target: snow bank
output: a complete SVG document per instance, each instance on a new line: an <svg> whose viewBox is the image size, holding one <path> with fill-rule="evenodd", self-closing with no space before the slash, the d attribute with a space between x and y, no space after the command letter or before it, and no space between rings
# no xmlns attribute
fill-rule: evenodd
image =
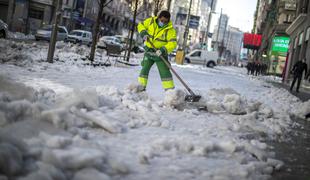
<svg viewBox="0 0 310 180"><path fill-rule="evenodd" d="M265 143L246 137L262 138L261 134L281 136L285 132L287 124L273 114L273 109L259 102L249 101L231 89L216 89L209 91L209 98L202 99L202 103L207 104L210 113L201 113L194 109L188 109L183 105L184 93L179 90L167 91L165 99L163 103L155 101L144 92L137 92L135 86L129 86L122 91L114 87L102 86L93 89L75 90L71 92L57 95L52 90L42 89L38 91L13 82L9 79L2 79L7 88L1 88L1 105L0 114L7 120L1 125L6 129L12 125L33 120L37 122L48 122L51 127L62 129L65 133L40 132L30 138L24 138L28 151L21 150L10 144L1 144L1 157L3 162L12 162L10 166L0 167L3 174L17 176L24 171L24 161L22 157L28 154L33 160L26 177L21 177L22 180L39 179L66 179L70 173L70 179L113 179L117 177L124 177L124 179L139 179L139 175L146 173L153 176L155 180L159 178L167 179L168 174L170 178L177 179L183 174L184 170L189 168L204 172L209 168L214 170L204 174L193 172L191 177L231 177L247 179L269 177L272 172L284 164L280 161L274 160L273 154L268 151L268 147ZM169 169L162 169L170 161L174 162L175 166L179 166L172 175ZM226 114L222 119L211 113ZM222 169L213 169L214 164L218 164ZM233 164L238 171L229 171ZM156 168L148 173L148 167L143 166L148 166ZM6 89L16 89L13 92ZM191 159L197 159L196 163ZM163 160L167 158L171 160Z"/></svg>
<svg viewBox="0 0 310 180"><path fill-rule="evenodd" d="M26 35L24 33L18 32L9 32L8 35L8 37L14 39L29 40L33 40L35 39L34 35L30 34Z"/></svg>
<svg viewBox="0 0 310 180"><path fill-rule="evenodd" d="M198 104L183 104L184 93L178 89L165 92L165 100L159 101L150 97L147 92L139 92L139 87L133 84L123 89L127 73L136 73L137 69L122 68L98 69L88 66L83 66L83 60L89 49L85 46L77 46L69 43L57 42L54 64L44 64L47 46L12 42L5 40L0 40L1 61L8 64L20 65L19 69L14 71L15 66L4 66L13 72L8 74L13 77L20 72L19 82L26 83L36 88L33 89L7 78L0 78L0 133L14 135L19 143L11 140L2 140L0 135L0 164L9 164L9 166L0 166L0 176L26 180L35 179L74 179L78 180L89 179L196 179L269 179L274 171L281 169L283 163L276 159L271 147L263 142L267 139L277 139L289 131L291 123L290 114L306 113L309 102L302 104L283 90L274 88L256 91L256 85L253 89L264 98L252 99L238 91L228 87L207 89ZM198 111L196 106L207 106L208 112ZM208 72L212 75L221 73L220 69L213 69ZM110 86L107 82L123 84L117 87ZM38 83L36 81L48 81L47 85ZM57 91L58 87L68 89L65 91ZM101 59L99 51L95 60ZM70 81L84 85L77 86Z"/></svg>
<svg viewBox="0 0 310 180"><path fill-rule="evenodd" d="M172 90L168 90L165 92L164 105L168 106L169 107L173 107L178 109L179 108L184 106L184 101L185 95L184 91L183 91L179 89L174 89Z"/></svg>
<svg viewBox="0 0 310 180"><path fill-rule="evenodd" d="M307 101L299 104L295 104L297 105L293 106L292 113L298 117L304 119L306 115L310 113L310 100Z"/></svg>

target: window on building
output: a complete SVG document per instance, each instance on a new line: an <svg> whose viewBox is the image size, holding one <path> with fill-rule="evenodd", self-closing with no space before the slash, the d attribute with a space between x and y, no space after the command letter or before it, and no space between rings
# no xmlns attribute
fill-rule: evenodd
<svg viewBox="0 0 310 180"><path fill-rule="evenodd" d="M298 45L300 46L303 42L303 33L304 35L303 31L301 34L300 32Z"/></svg>
<svg viewBox="0 0 310 180"><path fill-rule="evenodd" d="M308 13L309 9L308 8L309 4L309 0L305 0L305 4L304 5L305 9L305 13Z"/></svg>
<svg viewBox="0 0 310 180"><path fill-rule="evenodd" d="M308 41L310 36L310 27L308 27L306 32L305 41Z"/></svg>
<svg viewBox="0 0 310 180"><path fill-rule="evenodd" d="M34 9L30 9L29 12L29 18L39 19L42 20L43 19L43 15L44 15L43 11L38 10Z"/></svg>
<svg viewBox="0 0 310 180"><path fill-rule="evenodd" d="M300 7L301 13L308 13L308 10L309 0L304 0L302 1L301 2L301 9Z"/></svg>

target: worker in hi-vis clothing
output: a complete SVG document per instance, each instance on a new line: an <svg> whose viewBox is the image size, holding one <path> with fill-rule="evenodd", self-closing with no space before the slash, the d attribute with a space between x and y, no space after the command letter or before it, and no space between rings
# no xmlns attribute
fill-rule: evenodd
<svg viewBox="0 0 310 180"><path fill-rule="evenodd" d="M146 88L148 82L148 78L149 72L153 64L156 63L159 71L162 84L163 88L166 90L170 89L174 89L174 84L171 72L165 63L161 59L159 56L163 56L164 58L168 60L168 54L172 52L176 48L177 44L176 35L176 31L173 26L170 20L171 14L167 11L161 11L157 17L151 17L146 19L142 22L137 25L138 31L145 42L145 47L144 45L145 52L143 60L141 63L142 67L138 80L140 85L139 91L144 91ZM152 42L156 49L153 49L151 44L148 41Z"/></svg>

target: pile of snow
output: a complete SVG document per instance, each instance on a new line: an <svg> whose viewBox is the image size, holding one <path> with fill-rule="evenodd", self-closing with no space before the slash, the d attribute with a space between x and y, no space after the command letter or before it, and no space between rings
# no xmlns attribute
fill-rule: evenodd
<svg viewBox="0 0 310 180"><path fill-rule="evenodd" d="M38 179L142 179L149 177L153 179L187 179L193 177L213 178L262 179L270 176L273 171L279 169L283 166L282 162L274 159L274 154L269 151L268 145L258 140L263 138L262 133L269 135L282 135L287 124L280 119L275 119L272 109L258 102L250 103L231 89L214 89L209 92L209 99L204 100L211 113L201 113L194 109L174 109L179 106L184 98L184 94L179 90L168 91L164 103L157 102L152 99L144 92L137 92L133 84L122 91L114 87L102 86L91 89L75 90L70 93L56 95L50 90L45 89L38 91L14 82L6 78L0 81L7 86L0 88L0 115L6 121L1 123L1 131L23 141L21 147L11 142L1 141L3 147L0 154L2 162L9 162L13 165L1 167L1 174L7 177L18 177L23 180Z"/></svg>
<svg viewBox="0 0 310 180"><path fill-rule="evenodd" d="M30 44L25 42L18 42L2 39L0 39L0 52L1 56L0 59L0 63L5 63L25 67L37 65L36 62L46 62L48 49L48 44L43 45L35 43ZM78 45L71 43L66 43L62 41L57 41L54 55L54 59L56 63L65 63L69 65L82 65L86 64L85 61L90 52L90 48L84 45ZM107 59L106 52L101 49L97 49L95 58L94 62L105 62ZM134 63L139 64L143 56L144 55L131 53L132 58L130 59L130 63ZM113 65L116 58L109 58Z"/></svg>
<svg viewBox="0 0 310 180"><path fill-rule="evenodd" d="M35 38L35 36L31 34L25 35L24 33L18 32L9 32L8 35L9 38L14 39L29 40L34 40Z"/></svg>
<svg viewBox="0 0 310 180"><path fill-rule="evenodd" d="M141 90L139 86L134 84L124 87L131 80L127 75L139 71L134 68L95 68L91 66L83 66L83 59L88 53L89 49L85 46L78 46L68 43L56 42L55 64L44 63L48 46L43 46L0 40L0 60L7 64L1 66L2 72L0 78L0 165L5 164L9 166L0 166L0 179L20 179L24 180L43 179L77 180L92 179L188 179L269 179L274 171L280 170L284 163L276 159L272 147L263 142L270 139L278 139L285 136L292 126L291 115L309 112L309 102L302 103L283 89L264 87L268 85L254 78L250 80L255 82L242 84L240 88L253 85L249 91L238 91L226 85L219 87L218 82L209 82L211 89L203 88L202 98L198 103L184 104L184 92L178 89L166 91L163 101L150 97L151 93L158 90L149 88L146 92ZM213 77L222 73L220 69L205 70L196 68ZM105 59L98 50L96 60ZM207 106L208 111L199 111L197 107ZM232 73L239 76L237 69ZM123 84L115 88L111 85ZM226 72L227 78L232 75Z"/></svg>
<svg viewBox="0 0 310 180"><path fill-rule="evenodd" d="M299 104L297 104L295 105L292 110L293 114L300 118L304 119L306 115L310 113L310 100L307 101Z"/></svg>
<svg viewBox="0 0 310 180"><path fill-rule="evenodd" d="M179 89L175 89L171 90L167 90L165 93L164 104L169 107L173 107L178 109L182 107L182 105L183 107L185 102L184 101L185 95L184 91L183 91Z"/></svg>

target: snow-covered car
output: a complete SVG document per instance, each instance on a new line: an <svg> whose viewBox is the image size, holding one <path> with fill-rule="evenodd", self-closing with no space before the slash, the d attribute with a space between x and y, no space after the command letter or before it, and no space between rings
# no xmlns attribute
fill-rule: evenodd
<svg viewBox="0 0 310 180"><path fill-rule="evenodd" d="M88 31L80 30L75 30L71 31L68 35L67 41L69 42L83 44L87 45L91 45L92 41L92 33Z"/></svg>
<svg viewBox="0 0 310 180"><path fill-rule="evenodd" d="M128 39L126 36L120 35L115 35L114 37L118 38L121 42L122 44L126 44L126 43Z"/></svg>
<svg viewBox="0 0 310 180"><path fill-rule="evenodd" d="M185 57L185 62L188 63L197 64L201 64L205 66L213 68L215 65L216 67L218 56L218 52L216 51L210 51L198 49L197 49L195 50L194 50L187 55Z"/></svg>
<svg viewBox="0 0 310 180"><path fill-rule="evenodd" d="M48 25L44 26L40 29L38 29L35 35L35 39L38 41L39 40L45 40L50 41L52 32L52 25ZM63 40L66 41L68 37L68 32L65 26L58 26L57 39L59 41Z"/></svg>
<svg viewBox="0 0 310 180"><path fill-rule="evenodd" d="M8 25L0 19L0 38L6 38L8 33Z"/></svg>
<svg viewBox="0 0 310 180"><path fill-rule="evenodd" d="M119 46L120 47L122 48L120 49L124 49L124 45L121 43L120 39L114 36L104 36L100 38L98 44L97 42L97 47L100 48L104 49L106 48L106 44L110 44Z"/></svg>

